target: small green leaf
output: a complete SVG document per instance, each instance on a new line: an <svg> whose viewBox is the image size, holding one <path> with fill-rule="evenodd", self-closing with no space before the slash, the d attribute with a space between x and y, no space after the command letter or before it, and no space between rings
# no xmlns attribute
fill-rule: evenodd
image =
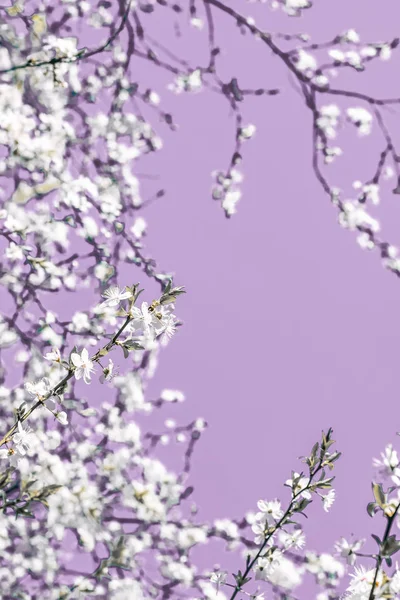
<svg viewBox="0 0 400 600"><path fill-rule="evenodd" d="M382 508L386 501L385 495L382 488L381 484L379 484L373 483L372 485L374 497L377 504Z"/></svg>

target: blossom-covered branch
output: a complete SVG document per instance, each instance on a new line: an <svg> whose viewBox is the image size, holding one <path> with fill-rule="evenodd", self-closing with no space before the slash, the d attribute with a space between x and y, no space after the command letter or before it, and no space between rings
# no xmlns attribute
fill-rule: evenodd
<svg viewBox="0 0 400 600"><path fill-rule="evenodd" d="M12 66L8 68L0 70L0 75L27 68L39 68L45 66L49 66L53 67L58 64L63 63L69 63L86 59L101 53L107 50L117 38L125 26L127 22L132 3L132 0L127 0L126 4L120 24L110 36L105 43L96 48L90 50L85 48L74 53L70 50L64 53L62 48L55 48L55 56L47 60L38 60L31 58L26 62L22 64ZM45 32L46 28L46 20L44 15L36 14L33 22L40 23L39 26L42 30L37 37Z"/></svg>
<svg viewBox="0 0 400 600"><path fill-rule="evenodd" d="M128 300L129 307L119 309L118 316L124 316L125 320L118 330L105 345L90 358L86 347L78 355L76 347L70 352L69 361L63 361L57 348L45 357L61 365L67 370L67 374L55 385L51 387L49 379L45 378L35 384L26 383L25 388L36 400L32 407L25 411L25 402L17 411L17 421L0 441L0 447L14 439L15 447L8 450L0 450L0 457L11 457L13 465L18 455L24 456L29 445L30 430L24 430L21 424L39 407L45 407L57 417L60 422L67 425L67 417L65 411L55 412L56 405L52 398L57 397L62 403L62 398L67 388L67 383L73 376L78 380L83 378L86 383L90 383L91 374L94 369L94 363L98 363L117 345L123 349L125 357L133 350L145 349L140 342L152 339L156 336L163 340L170 338L174 333L177 320L166 305L171 305L185 290L181 287L173 288L170 281L162 296L149 305L144 301L140 309L134 306L139 294L144 290L138 290L139 283L123 291L116 287L109 288L104 295L106 300L99 306L99 310L118 306L121 301ZM113 362L110 358L108 367L104 368L102 377L107 381L112 377ZM130 325L130 332L123 342L119 339Z"/></svg>
<svg viewBox="0 0 400 600"><path fill-rule="evenodd" d="M293 546L301 547L304 540L300 524L292 519L299 514L304 514L304 510L312 500L312 493L320 494L326 510L330 509L335 497L334 490L330 488L334 477L326 477L325 468L333 469L334 464L341 456L340 452L335 451L332 455L328 450L335 442L331 439L332 431L330 428L327 433L322 435L322 441L314 445L310 456L305 459L309 472L307 477L302 473L293 473L292 478L285 483L291 488L292 497L287 509L283 512L280 502L276 501L271 502L260 500L257 505L260 510L252 527L253 532L257 534L255 540L256 544L261 544L254 557L248 553L244 572L239 571L235 576L236 583L230 600L234 599L250 579L249 575L254 570L257 579L269 580L271 575L280 561L283 553L274 543L277 534L281 529L287 537L287 542L283 550L284 551ZM213 574L211 580L218 584L225 583L226 572L219 574ZM318 491L330 489L328 494L324 496ZM287 527L295 526L294 532L288 533Z"/></svg>

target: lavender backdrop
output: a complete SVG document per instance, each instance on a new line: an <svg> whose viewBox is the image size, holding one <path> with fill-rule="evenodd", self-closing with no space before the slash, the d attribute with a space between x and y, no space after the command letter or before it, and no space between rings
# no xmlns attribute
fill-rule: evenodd
<svg viewBox="0 0 400 600"><path fill-rule="evenodd" d="M308 452L322 429L332 425L343 457L336 469L337 500L329 515L313 505L306 529L310 548L329 551L340 535L366 536L374 524L364 511L371 494L372 460L399 429L397 374L397 303L400 281L382 269L378 257L358 248L354 235L338 227L336 215L311 170L311 118L284 67L261 44L240 35L229 18L215 14L217 43L222 49L226 81L237 75L244 87L280 88L280 95L246 100L243 121L257 124L257 135L245 145L243 197L233 218L227 221L219 205L210 199L211 171L226 167L234 145L234 124L223 98L207 92L175 96L165 89L172 78L152 65L133 60L139 79L160 92L164 109L171 111L180 129L173 134L148 115L164 140L164 150L141 160L138 172L155 174L168 195L150 204L142 213L149 225L145 249L158 260L158 268L175 273L175 284L186 286L188 294L180 300L179 315L186 324L161 356L159 370L147 389L149 396L166 387L183 390L188 402L150 418L161 426L166 416L185 422L201 415L210 425L195 453L191 479L201 520L241 516L261 498L288 497L282 484L298 466L297 457ZM270 31L308 32L316 42L332 38L338 33L354 26L364 41L395 38L400 15L398 1L321 0L300 19L290 19L261 5L245 5L246 12ZM344 136L344 153L329 170L332 181L352 195L352 181L372 176L382 150L382 137L376 130L366 139L349 130ZM343 71L336 80L339 85L383 97L399 97L399 59L395 54L390 61L372 63L365 74ZM171 27L158 16L144 16L151 35L195 61L206 60L205 33L190 30L177 39ZM390 182L378 211L387 237L396 243L399 197L390 193L394 182ZM238 560L223 553L221 544L196 552L199 567L211 567L216 561L229 570L240 567ZM132 267L121 271L120 282L140 279L151 297L152 285ZM162 457L169 466L178 465L177 451L164 446ZM87 296L83 296L65 305L66 312L85 308ZM400 141L396 109L392 109L393 139ZM99 385L86 391L95 404ZM237 0L230 4L243 11L244 2Z"/></svg>
<svg viewBox="0 0 400 600"><path fill-rule="evenodd" d="M280 87L280 96L248 100L244 120L258 125L256 136L245 145L243 197L233 218L226 221L218 205L210 200L211 170L225 167L233 147L234 127L224 100L209 93L174 96L166 92L160 94L179 124L179 132L164 136L164 150L151 159L152 171L157 172L169 195L148 207L145 216L149 224L147 246L152 256L162 257L160 267L175 270L177 283L186 285L188 293L180 302L180 315L186 324L164 354L149 391L164 386L183 389L188 402L174 409L181 420L202 415L210 425L195 453L192 476L201 518L234 517L254 508L256 499L289 494L282 486L292 469L300 466L295 458L308 452L321 429L331 425L343 457L336 469L337 502L327 515L320 506L312 507L306 529L310 547L329 552L340 535L365 536L375 527L364 509L371 496L372 460L399 429L398 408L398 313L399 280L382 269L378 256L359 249L354 235L338 227L336 215L311 170L311 118L282 65L260 44L239 35L231 21L216 14L217 43L225 50L226 79L236 74L244 87ZM362 40L381 40L397 36L400 8L396 1L368 2L361 0L320 1L300 19L289 19L262 6L231 2L270 31L308 32L315 42L333 38L337 33L354 26ZM352 181L372 176L383 142L375 130L369 138L360 138L353 132L347 136L343 154L329 170L351 197ZM381 97L399 96L398 56L388 61L370 65L366 73L342 72L336 80L337 87L355 89ZM204 34L195 31L177 41L158 18L146 19L153 35L193 56L205 56ZM390 239L397 242L400 197L390 194L391 184L377 212ZM197 561L202 566L211 566L213 560L237 568L237 562L221 556L222 544L212 555L205 549ZM140 76L154 82L157 76L160 91L168 78L148 64L139 66ZM399 126L391 131L399 139Z"/></svg>

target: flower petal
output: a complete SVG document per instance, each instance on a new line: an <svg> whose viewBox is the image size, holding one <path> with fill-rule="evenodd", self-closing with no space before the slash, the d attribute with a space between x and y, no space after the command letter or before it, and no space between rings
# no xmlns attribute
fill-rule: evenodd
<svg viewBox="0 0 400 600"><path fill-rule="evenodd" d="M76 353L72 353L70 359L71 357L71 361L75 367L80 367L80 366L82 362L81 357Z"/></svg>

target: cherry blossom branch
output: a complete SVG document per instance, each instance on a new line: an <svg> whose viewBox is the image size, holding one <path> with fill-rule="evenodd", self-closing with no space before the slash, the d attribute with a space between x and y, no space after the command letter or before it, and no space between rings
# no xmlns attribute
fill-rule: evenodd
<svg viewBox="0 0 400 600"><path fill-rule="evenodd" d="M19 415L15 423L0 441L0 447L9 442L18 430L22 433L20 424L27 420L36 409L42 406L47 408L45 403L53 396L57 396L61 397L65 390L67 382L75 375L79 379L82 375L76 373L80 370L83 372L83 376L87 384L90 377L90 371L93 370L92 363L98 363L100 359L106 356L114 346L121 345L119 339L121 335L131 322L132 323L138 315L133 310L134 305L138 297L142 290L138 291L138 283L130 288L127 288L127 292L123 294L119 292L118 288L110 288L109 293L109 297L111 301L122 299L129 298L129 311L121 310L122 314L126 316L125 321L113 336L110 341L99 350L89 359L87 351L83 359L72 350L69 363L63 363L57 354L56 361L68 369L68 373L52 388L45 393L36 393L39 399L29 410ZM146 308L149 314L155 313L157 306L168 304L174 301L178 295L184 293L183 288L172 288L170 283L161 297L153 302L150 307ZM140 348L140 344L133 341L129 349ZM122 345L124 352L129 352L126 345ZM118 290L113 294L115 289Z"/></svg>
<svg viewBox="0 0 400 600"><path fill-rule="evenodd" d="M375 596L377 581L382 564L385 558L389 566L391 563L391 556L400 549L400 542L396 540L396 536L390 536L391 530L400 507L400 503L397 503L395 507L391 505L387 505L387 499L383 493L380 485L374 485L373 487L376 500L378 505L380 505L387 520L386 526L382 540L380 540L375 536L373 536L379 547L379 551L376 560L376 566L374 575L368 600L374 600Z"/></svg>
<svg viewBox="0 0 400 600"><path fill-rule="evenodd" d="M12 438L18 428L18 424L26 421L37 408L45 406L45 401L54 396L58 396L62 394L66 387L67 382L73 377L76 369L73 365L70 365L68 369L68 373L50 390L44 395L27 411L17 420L11 428L0 441L0 447L9 442ZM89 360L90 363L94 362L98 362L101 357L108 353L111 348L115 345L119 336L129 324L132 320L131 316L127 318L122 326L115 335L112 340L108 343L94 355Z"/></svg>
<svg viewBox="0 0 400 600"><path fill-rule="evenodd" d="M132 4L132 0L128 0L120 24L113 34L109 37L105 43L96 48L91 50L83 49L77 52L77 54L71 57L65 56L54 57L49 60L37 61L34 59L30 59L25 63L20 65L16 65L7 69L0 70L0 75L28 68L47 66L53 66L62 63L71 63L80 61L84 59L88 59L107 50L123 30L127 23L130 10Z"/></svg>
<svg viewBox="0 0 400 600"><path fill-rule="evenodd" d="M305 459L309 467L309 475L308 479L304 478L302 474L294 474L290 483L292 491L292 498L285 512L275 524L271 525L267 522L267 526L264 540L254 558L250 561L250 554L246 562L246 567L242 575L241 570L235 575L236 583L236 587L229 600L234 600L239 592L243 592L242 586L251 579L247 577L259 559L266 546L279 529L283 527L295 513L303 514L304 510L311 501L309 491L316 491L319 487L324 488L330 488L334 478L326 478L325 475L324 467L328 466L333 469L333 463L340 457L340 453L336 452L331 455L327 451L334 442L331 438L332 432L330 428L325 436L323 432L321 444L316 444L313 448L311 455ZM320 472L321 474L319 481L315 483L312 483ZM316 460L318 452L319 456L318 460Z"/></svg>

